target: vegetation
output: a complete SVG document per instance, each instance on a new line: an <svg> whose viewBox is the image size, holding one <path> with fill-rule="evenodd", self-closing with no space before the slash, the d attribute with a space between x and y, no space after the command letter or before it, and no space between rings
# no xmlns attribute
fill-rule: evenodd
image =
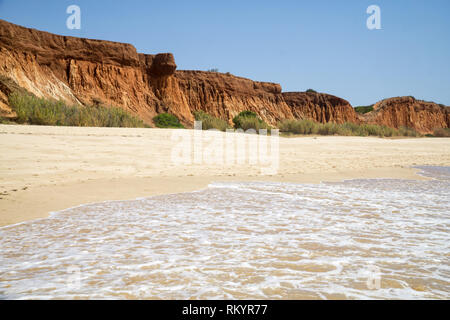
<svg viewBox="0 0 450 320"><path fill-rule="evenodd" d="M450 137L450 128L438 128L434 130L433 135L433 136L438 137Z"/></svg>
<svg viewBox="0 0 450 320"><path fill-rule="evenodd" d="M184 127L176 116L168 113L161 113L153 118L154 123L156 127L161 128L184 128Z"/></svg>
<svg viewBox="0 0 450 320"><path fill-rule="evenodd" d="M38 125L73 126L96 127L147 127L142 120L120 108L112 107L109 108L100 106L68 106L61 101L38 98L34 95L15 92L9 95L9 104L18 116L13 120L17 123L22 123Z"/></svg>
<svg viewBox="0 0 450 320"><path fill-rule="evenodd" d="M217 68L210 68L212 69L208 69L207 72L219 72L219 69Z"/></svg>
<svg viewBox="0 0 450 320"><path fill-rule="evenodd" d="M0 124L16 124L16 122L14 122L8 118L4 117L0 117Z"/></svg>
<svg viewBox="0 0 450 320"><path fill-rule="evenodd" d="M220 119L202 111L198 111L194 112L195 121L202 121L202 129L205 130L212 129L216 129L222 131L226 131L226 129L230 128L230 127L227 122L227 121Z"/></svg>
<svg viewBox="0 0 450 320"><path fill-rule="evenodd" d="M306 92L311 93L316 93L318 92L312 89L307 89Z"/></svg>
<svg viewBox="0 0 450 320"><path fill-rule="evenodd" d="M398 130L398 134L399 136L412 137L418 137L422 135L420 134L412 128L404 127L400 127Z"/></svg>
<svg viewBox="0 0 450 320"><path fill-rule="evenodd" d="M313 121L308 119L298 120L293 119L289 119L281 122L278 126L281 132L291 133L298 134L318 134L319 128L317 123Z"/></svg>
<svg viewBox="0 0 450 320"><path fill-rule="evenodd" d="M269 133L271 128L269 125L260 118L258 116L255 112L249 111L243 111L234 117L232 121L233 121L235 129L242 129L245 131L249 129L255 129L258 133L260 129L267 129Z"/></svg>
<svg viewBox="0 0 450 320"><path fill-rule="evenodd" d="M278 125L281 132L297 134L303 134L308 135L312 134L325 135L359 136L377 136L381 137L404 136L411 136L415 137L420 136L415 130L408 128L404 128L396 129L385 126L381 126L368 124L360 124L350 123L338 124L330 122L323 124L307 119L298 120L291 119L285 120Z"/></svg>
<svg viewBox="0 0 450 320"><path fill-rule="evenodd" d="M360 114L363 114L373 111L373 103L372 105L366 106L358 106L354 108L356 110L354 111Z"/></svg>

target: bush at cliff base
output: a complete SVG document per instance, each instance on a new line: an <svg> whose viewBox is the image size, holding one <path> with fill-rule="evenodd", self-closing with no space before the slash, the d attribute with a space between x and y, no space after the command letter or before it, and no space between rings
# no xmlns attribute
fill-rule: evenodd
<svg viewBox="0 0 450 320"><path fill-rule="evenodd" d="M201 121L202 123L202 128L203 130L216 129L222 131L226 131L226 129L230 128L227 121L224 120L213 116L203 111L198 111L194 112L195 121Z"/></svg>
<svg viewBox="0 0 450 320"><path fill-rule="evenodd" d="M450 128L438 128L434 130L433 135L433 136L438 137L450 137Z"/></svg>
<svg viewBox="0 0 450 320"><path fill-rule="evenodd" d="M234 117L232 121L233 121L235 129L242 129L245 131L249 129L253 129L257 131L257 132L261 129L266 129L270 131L271 127L261 119L258 116L255 112L249 111L243 111Z"/></svg>
<svg viewBox="0 0 450 320"><path fill-rule="evenodd" d="M156 127L161 128L184 128L184 126L182 125L177 117L171 114L167 113L163 113L154 117L153 120Z"/></svg>

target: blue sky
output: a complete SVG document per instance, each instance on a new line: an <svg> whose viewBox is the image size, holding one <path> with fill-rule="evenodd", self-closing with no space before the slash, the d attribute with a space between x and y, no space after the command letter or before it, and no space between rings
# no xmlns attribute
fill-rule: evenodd
<svg viewBox="0 0 450 320"><path fill-rule="evenodd" d="M280 82L284 91L303 91L309 88L339 96L348 100L355 106L371 104L384 98L395 96L412 95L417 98L450 105L450 0L361 0L271 1L259 0L195 1L168 1L138 0L118 1L48 0L44 1L0 0L0 18L21 25L59 34L132 43L140 53L174 52L178 68L204 70L211 68L260 81ZM72 4L80 5L82 15L81 30L70 30L66 28L66 8ZM367 30L367 6L377 4L381 9L381 30Z"/></svg>

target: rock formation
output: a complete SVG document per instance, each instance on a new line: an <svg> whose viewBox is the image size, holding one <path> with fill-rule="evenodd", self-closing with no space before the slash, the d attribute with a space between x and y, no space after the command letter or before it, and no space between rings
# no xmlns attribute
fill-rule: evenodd
<svg viewBox="0 0 450 320"><path fill-rule="evenodd" d="M0 20L0 116L14 116L8 104L8 96L12 91L25 90L41 97L60 99L70 104L117 106L135 114L151 125L155 114L166 112L174 114L188 127L192 127L194 118L193 111L201 110L231 122L232 118L240 112L246 110L254 111L269 124L276 125L279 120L295 118L307 118L320 122L365 122L388 125L393 127L410 126L424 133L430 132L436 127L449 127L449 108L409 98L396 98L384 100L377 104L374 111L365 115L357 115L348 101L328 94L309 92L295 92L283 93L279 84L255 81L218 72L178 71L173 55L169 53L152 55L138 53L133 45L107 41L86 39L56 35L19 26Z"/></svg>
<svg viewBox="0 0 450 320"><path fill-rule="evenodd" d="M256 82L248 79L237 77L232 75L213 72L191 71L176 71L175 77L181 90L186 98L189 105L192 111L202 110L212 115L225 119L231 122L232 118L240 112L246 110L253 111L259 114L260 117L267 122L274 125L279 121L284 119L293 117L290 107L285 102L281 93L281 85L272 83Z"/></svg>
<svg viewBox="0 0 450 320"><path fill-rule="evenodd" d="M375 104L373 111L360 116L362 121L380 125L384 125L395 128L406 127L412 128L421 133L432 133L437 128L446 128L450 127L450 107L436 104L436 103L417 100L413 97L396 97L383 100Z"/></svg>
<svg viewBox="0 0 450 320"><path fill-rule="evenodd" d="M332 122L338 123L351 122L360 122L354 109L348 101L332 95L314 92L287 92L282 94L286 102L291 107L294 118L305 119L311 119L321 123Z"/></svg>
<svg viewBox="0 0 450 320"><path fill-rule="evenodd" d="M128 44L61 36L22 27L0 20L0 75L8 78L19 86L38 96L63 100L69 103L78 103L86 105L100 104L108 106L119 106L138 115L148 123L156 115L158 106L167 105L166 109L178 115L185 121L193 121L191 113L173 77L176 65L172 54L147 55L139 54L133 46Z"/></svg>
<svg viewBox="0 0 450 320"><path fill-rule="evenodd" d="M282 119L293 117L281 94L281 87L276 84L257 82L229 75L210 72L188 71L176 71L176 66L173 55L169 53L150 55L138 53L132 45L107 41L84 39L56 35L19 26L0 20L0 75L37 96L58 99L74 104L116 106L121 107L137 115L150 124L157 113L168 112L174 114L188 127L193 125L193 110L203 110L230 121L238 112L249 109L255 111L266 121L273 124ZM7 97L8 91L0 89L0 107L6 112Z"/></svg>

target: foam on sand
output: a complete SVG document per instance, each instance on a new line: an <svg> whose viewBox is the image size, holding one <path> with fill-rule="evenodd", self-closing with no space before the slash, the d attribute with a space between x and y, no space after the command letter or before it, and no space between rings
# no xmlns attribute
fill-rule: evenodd
<svg viewBox="0 0 450 320"><path fill-rule="evenodd" d="M76 207L53 215L49 218L7 227L0 229L0 297L16 299L71 298L105 298L224 299L369 298L435 298L448 299L450 291L449 247L450 243L450 169L433 167L424 169L424 174L435 179L427 181L386 179L352 180L336 183L307 184L232 182L211 184L206 190L188 193L166 195L131 201L113 201Z"/></svg>

